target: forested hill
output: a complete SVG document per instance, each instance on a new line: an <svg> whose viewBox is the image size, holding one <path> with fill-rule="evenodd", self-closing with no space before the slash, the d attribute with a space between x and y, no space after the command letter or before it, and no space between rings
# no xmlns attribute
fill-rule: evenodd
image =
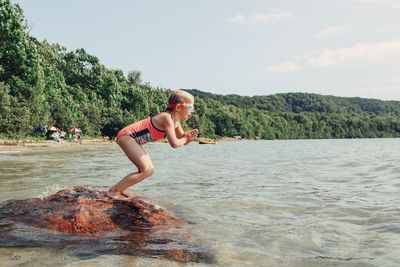
<svg viewBox="0 0 400 267"><path fill-rule="evenodd" d="M95 137L105 135L112 137L123 127L136 121L165 110L171 90L152 87L149 83L142 84L140 71L132 71L125 75L122 70L106 68L95 55L88 54L85 49L79 48L71 51L59 44L52 44L45 41L39 41L32 35L22 9L18 4L12 4L10 0L0 0L0 138L23 138L35 136L40 139L45 137L39 126L55 126L67 132L74 128L81 128L84 135ZM299 93L295 93L248 97L235 95L217 95L196 90L187 90L195 95L195 112L188 121L182 123L184 128L199 128L200 137L212 138L240 136L244 138L275 139L350 138L400 137L400 102L355 98L347 98Z"/></svg>
<svg viewBox="0 0 400 267"><path fill-rule="evenodd" d="M222 95L205 92L195 89L184 89L194 95L203 99L207 98L217 100L227 105L231 105L242 108L255 108L272 112L291 112L295 113L308 112L344 113L348 113L384 115L400 115L400 101L386 101L375 99L370 99L355 97L352 98L322 95L309 93L283 93L271 95L248 97L250 96L242 96L234 94L226 95Z"/></svg>

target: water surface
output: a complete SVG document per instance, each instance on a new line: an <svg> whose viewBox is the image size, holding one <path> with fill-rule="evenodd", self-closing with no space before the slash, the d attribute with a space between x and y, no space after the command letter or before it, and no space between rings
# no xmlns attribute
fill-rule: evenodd
<svg viewBox="0 0 400 267"><path fill-rule="evenodd" d="M155 174L132 188L136 192L151 198L182 220L189 222L190 232L215 252L216 265L227 266L400 266L400 139L357 139L351 140L244 141L236 142L221 142L216 145L200 145L195 143L174 150L167 144L150 144L145 146L151 157L156 170ZM67 146L35 148L0 148L0 203L10 200L45 196L64 188L83 184L111 186L135 168L116 145L100 146ZM96 266L100 264L112 266L134 265L139 266L177 266L181 264L160 259L113 255L100 255L88 259L76 257L74 248L4 248L0 249L0 265L59 264L70 266Z"/></svg>

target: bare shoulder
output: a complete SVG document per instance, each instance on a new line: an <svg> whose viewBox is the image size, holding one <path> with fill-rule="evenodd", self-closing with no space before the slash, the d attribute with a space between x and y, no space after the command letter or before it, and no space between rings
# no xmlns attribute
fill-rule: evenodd
<svg viewBox="0 0 400 267"><path fill-rule="evenodd" d="M171 114L167 112L162 112L158 114L154 116L153 115L152 121L153 123L158 129L165 130L168 126L173 125L173 121L171 117Z"/></svg>
<svg viewBox="0 0 400 267"><path fill-rule="evenodd" d="M172 121L172 118L170 113L166 112L162 112L158 114L154 116L153 115L153 120L157 120L161 121L164 120L168 121Z"/></svg>

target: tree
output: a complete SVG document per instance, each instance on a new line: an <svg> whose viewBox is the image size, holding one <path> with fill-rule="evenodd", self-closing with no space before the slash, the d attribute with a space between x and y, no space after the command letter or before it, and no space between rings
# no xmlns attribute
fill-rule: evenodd
<svg viewBox="0 0 400 267"><path fill-rule="evenodd" d="M128 73L127 80L128 84L132 86L138 85L142 82L141 78L141 74L142 75L140 71L134 70L136 71L131 71Z"/></svg>

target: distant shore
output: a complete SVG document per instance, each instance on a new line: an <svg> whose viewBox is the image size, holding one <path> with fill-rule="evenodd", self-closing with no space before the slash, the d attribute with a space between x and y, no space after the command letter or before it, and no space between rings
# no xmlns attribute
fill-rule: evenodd
<svg viewBox="0 0 400 267"><path fill-rule="evenodd" d="M88 139L83 139L81 145L78 141L66 140L59 142L52 140L28 140L6 139L0 139L0 148L13 147L40 147L63 146L69 146L92 145L112 145L116 144L114 140L110 140L102 138L92 138ZM197 142L200 140L204 140L211 141L216 140L216 142L250 140L248 139L238 139L234 138L224 137L216 139L206 138L198 138L192 142ZM168 141L163 139L154 143L168 143Z"/></svg>
<svg viewBox="0 0 400 267"><path fill-rule="evenodd" d="M98 139L89 139L85 140L85 139L80 143L76 141L69 140L65 140L61 142L59 142L51 140L26 140L4 139L0 139L0 150L2 146L3 147L39 147L62 146L69 146L92 145L111 145L115 144L115 142L101 138L96 138Z"/></svg>

